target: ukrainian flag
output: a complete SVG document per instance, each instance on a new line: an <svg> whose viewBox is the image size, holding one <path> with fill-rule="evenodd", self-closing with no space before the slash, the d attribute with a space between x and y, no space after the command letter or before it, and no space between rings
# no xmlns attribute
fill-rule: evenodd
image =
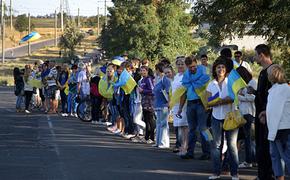
<svg viewBox="0 0 290 180"><path fill-rule="evenodd" d="M41 36L39 33L35 32L31 32L31 33L27 35L20 40L20 43L29 42L35 41L36 40L40 38Z"/></svg>
<svg viewBox="0 0 290 180"><path fill-rule="evenodd" d="M207 108L207 102L208 104L207 100L207 96L206 91L208 85L210 81L209 79L204 85L198 88L195 88L196 95L197 94L200 98L200 99L202 102L205 108Z"/></svg>
<svg viewBox="0 0 290 180"><path fill-rule="evenodd" d="M222 99L219 97L219 92L216 93L216 94L208 98L208 105L211 105L219 101L220 100Z"/></svg>
<svg viewBox="0 0 290 180"><path fill-rule="evenodd" d="M184 86L180 86L182 87L177 88L174 92L170 97L170 102L169 104L171 110L175 105L179 103L180 101L181 96L186 92L186 88Z"/></svg>
<svg viewBox="0 0 290 180"><path fill-rule="evenodd" d="M131 93L137 84L133 78L128 71L124 70L123 71L120 76L119 79L118 83L114 84L117 86L118 86L117 84L121 85L120 86L124 91L126 95Z"/></svg>
<svg viewBox="0 0 290 180"><path fill-rule="evenodd" d="M241 77L238 72L234 69L233 69L228 76L228 82L227 86L228 86L229 97L231 97L234 101L237 106L238 103L238 91L243 88L247 86L247 85L243 79Z"/></svg>
<svg viewBox="0 0 290 180"><path fill-rule="evenodd" d="M99 91L99 92L104 98L108 99L112 99L113 97L114 90L113 87L113 83L116 82L117 78L115 76L113 82L108 82L107 78L105 75L104 77L100 79L98 87Z"/></svg>

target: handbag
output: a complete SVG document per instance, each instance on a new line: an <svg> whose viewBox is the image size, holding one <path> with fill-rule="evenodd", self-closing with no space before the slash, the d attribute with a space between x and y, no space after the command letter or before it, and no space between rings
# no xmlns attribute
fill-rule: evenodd
<svg viewBox="0 0 290 180"><path fill-rule="evenodd" d="M247 122L240 113L240 111L238 110L233 110L235 111L228 112L225 118L223 126L223 129L229 131L229 130L233 130L243 126Z"/></svg>

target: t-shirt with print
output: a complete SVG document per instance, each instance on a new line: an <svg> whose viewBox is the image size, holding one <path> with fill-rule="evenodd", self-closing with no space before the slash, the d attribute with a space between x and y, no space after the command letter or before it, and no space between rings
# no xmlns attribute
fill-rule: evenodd
<svg viewBox="0 0 290 180"><path fill-rule="evenodd" d="M47 77L48 78L47 82L48 86L56 86L57 75L57 71L55 67L51 69Z"/></svg>

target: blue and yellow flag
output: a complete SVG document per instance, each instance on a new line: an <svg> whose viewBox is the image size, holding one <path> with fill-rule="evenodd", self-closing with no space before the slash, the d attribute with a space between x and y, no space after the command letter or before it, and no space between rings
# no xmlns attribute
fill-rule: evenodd
<svg viewBox="0 0 290 180"><path fill-rule="evenodd" d="M104 77L100 79L98 87L99 92L104 98L108 99L112 99L113 97L114 90L113 87L113 82L114 84L117 80L116 76L115 78L114 76L113 81L108 81L106 76L104 76Z"/></svg>
<svg viewBox="0 0 290 180"><path fill-rule="evenodd" d="M209 79L204 85L198 88L195 88L196 95L197 94L200 98L200 99L202 102L205 108L207 108L207 102L208 104L207 100L207 96L206 91L208 85L210 81Z"/></svg>
<svg viewBox="0 0 290 180"><path fill-rule="evenodd" d="M121 87L124 91L126 95L130 94L133 90L137 84L133 78L127 70L123 70L123 71L120 76L118 81L115 85L115 87Z"/></svg>
<svg viewBox="0 0 290 180"><path fill-rule="evenodd" d="M180 86L182 87L177 88L174 92L170 97L170 101L169 106L171 110L175 105L179 103L180 101L181 96L186 92L186 88L184 86Z"/></svg>
<svg viewBox="0 0 290 180"><path fill-rule="evenodd" d="M208 105L210 105L214 104L220 100L222 99L219 97L219 92L216 93L216 94L208 98Z"/></svg>
<svg viewBox="0 0 290 180"><path fill-rule="evenodd" d="M237 106L238 103L238 91L243 88L247 86L247 85L243 79L241 77L238 72L234 69L233 69L228 76L228 85L227 83L228 87L229 97L231 97L234 101Z"/></svg>

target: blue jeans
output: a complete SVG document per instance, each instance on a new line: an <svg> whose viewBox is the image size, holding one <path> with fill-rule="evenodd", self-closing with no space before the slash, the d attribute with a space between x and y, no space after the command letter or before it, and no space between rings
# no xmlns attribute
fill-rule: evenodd
<svg viewBox="0 0 290 180"><path fill-rule="evenodd" d="M76 100L77 94L75 94L69 93L67 99L67 112L70 113L76 113L77 109L77 105Z"/></svg>
<svg viewBox="0 0 290 180"><path fill-rule="evenodd" d="M21 96L17 96L16 99L16 109L21 109L21 105L23 102L23 98L25 97Z"/></svg>
<svg viewBox="0 0 290 180"><path fill-rule="evenodd" d="M166 147L170 147L169 132L168 118L169 112L168 108L164 108L161 110L156 110L156 144L158 147L161 146Z"/></svg>
<svg viewBox="0 0 290 180"><path fill-rule="evenodd" d="M187 104L187 112L186 112L189 130L188 139L188 148L187 153L193 156L194 154L195 145L197 140L197 133L201 134L201 132L207 129L207 115L205 111L205 109L201 102L201 101L194 102L192 101L188 101ZM210 155L210 147L209 143L205 140L204 136L200 135L201 139L202 151L205 154Z"/></svg>
<svg viewBox="0 0 290 180"><path fill-rule="evenodd" d="M290 171L290 134L289 134L286 139L277 139L277 136L275 140L276 141L270 141L270 152L272 163L272 167L275 176L284 176L285 174L285 163L288 171L289 173Z"/></svg>
<svg viewBox="0 0 290 180"><path fill-rule="evenodd" d="M129 96L126 95L121 103L120 108L121 117L125 118L124 119L125 127L125 133L129 134L133 134L134 132L134 128L133 119L131 115L130 108L130 101Z"/></svg>
<svg viewBox="0 0 290 180"><path fill-rule="evenodd" d="M227 141L228 151L229 155L229 159L231 175L233 176L238 174L238 162L239 164L237 145L238 129L233 130L229 131L225 131L223 130L223 126L224 120L218 120L213 117L212 116L212 120L211 124L212 130L213 140L211 144L211 155L213 163L213 170L214 174L219 175L221 174L222 167L221 156L224 139L224 134Z"/></svg>
<svg viewBox="0 0 290 180"><path fill-rule="evenodd" d="M120 114L118 109L117 105L114 104L112 99L110 102L109 100L109 108L111 115L111 121L112 125L115 125L116 121Z"/></svg>
<svg viewBox="0 0 290 180"><path fill-rule="evenodd" d="M247 163L251 163L255 162L255 157L256 153L255 148L254 135L252 132L254 132L254 122L255 118L251 115L249 114L247 114L243 116L244 118L247 122L242 128L244 132L245 138L245 160Z"/></svg>

